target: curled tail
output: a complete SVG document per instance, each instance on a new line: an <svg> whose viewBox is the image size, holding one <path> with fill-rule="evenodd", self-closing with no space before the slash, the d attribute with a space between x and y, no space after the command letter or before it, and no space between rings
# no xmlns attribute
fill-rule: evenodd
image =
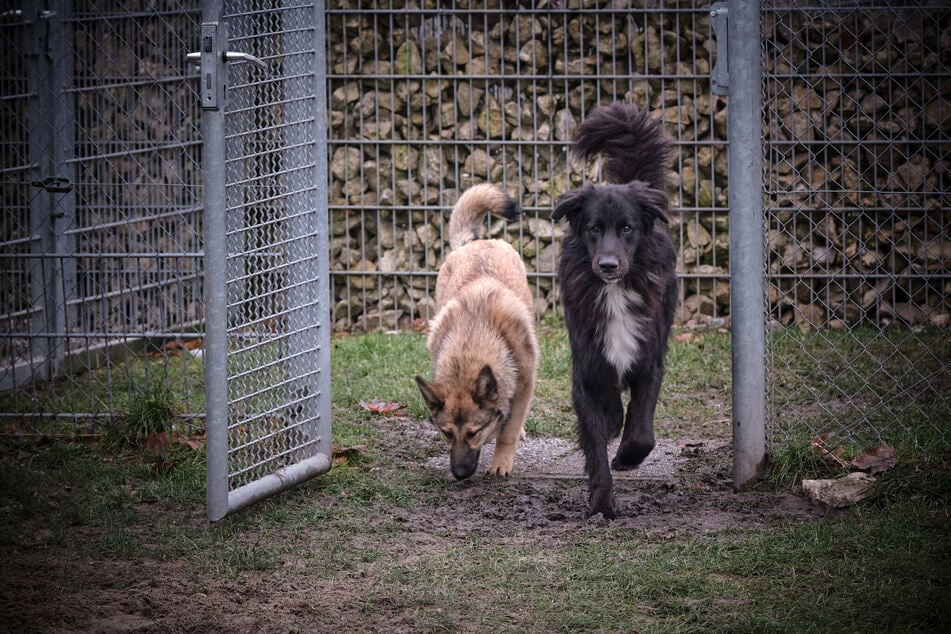
<svg viewBox="0 0 951 634"><path fill-rule="evenodd" d="M521 209L517 201L511 198L503 189L491 184L480 184L467 189L458 200L451 213L449 224L449 240L451 249L456 249L471 241L478 239L482 236L485 214L490 213L501 216L512 221L521 215Z"/></svg>
<svg viewBox="0 0 951 634"><path fill-rule="evenodd" d="M628 104L618 102L594 109L574 132L572 156L585 160L602 153L607 160L602 168L607 182L622 184L637 181L646 182L649 187L665 192L669 189L668 172L674 156L672 143L663 126L663 122L651 116L649 112Z"/></svg>

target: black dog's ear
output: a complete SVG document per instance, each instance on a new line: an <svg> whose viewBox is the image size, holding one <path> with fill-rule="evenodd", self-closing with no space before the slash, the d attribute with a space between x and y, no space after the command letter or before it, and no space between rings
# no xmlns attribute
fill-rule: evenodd
<svg viewBox="0 0 951 634"><path fill-rule="evenodd" d="M645 229L649 230L652 226L655 220L659 220L669 225L669 219L667 214L668 204L668 198L666 193L658 189L651 188L642 182L635 182L628 185L628 194L631 200L637 204L641 209L644 215L645 223Z"/></svg>
<svg viewBox="0 0 951 634"><path fill-rule="evenodd" d="M552 219L556 221L566 216L570 216L582 209L585 200L593 187L590 183L583 186L564 193L556 200L552 215Z"/></svg>

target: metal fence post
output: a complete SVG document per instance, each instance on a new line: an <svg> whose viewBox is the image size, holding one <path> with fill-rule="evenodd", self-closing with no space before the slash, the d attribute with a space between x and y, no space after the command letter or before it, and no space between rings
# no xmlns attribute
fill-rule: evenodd
<svg viewBox="0 0 951 634"><path fill-rule="evenodd" d="M228 339L227 260L226 219L226 172L224 104L211 91L218 91L207 74L213 70L219 74L225 73L225 63L219 54L210 64L208 59L202 59L202 161L204 207L203 232L205 295L205 333L203 349L206 402L206 489L208 518L213 521L223 518L228 512ZM202 19L204 24L217 23L220 18L221 3L217 0L202 0ZM217 42L213 46L202 32L202 58L212 57L205 45L217 50Z"/></svg>
<svg viewBox="0 0 951 634"><path fill-rule="evenodd" d="M31 163L35 165L31 200L33 233L39 237L38 249L41 257L32 261L35 265L31 274L34 305L43 307L34 316L33 331L48 336L33 338L33 358L45 360L32 378L49 380L59 375L66 360L68 344L67 334L75 321L69 301L77 296L76 283L75 235L71 231L75 223L75 179L70 161L74 156L72 96L65 91L72 83L72 52L68 25L70 6L65 2L55 2L43 9L39 3L27 3L26 14L31 25L27 49L30 53L30 85L35 95L30 101L28 114Z"/></svg>
<svg viewBox="0 0 951 634"><path fill-rule="evenodd" d="M766 458L765 425L766 421L764 252L763 189L761 52L760 2L756 0L731 0L728 4L729 110L728 119L729 141L729 201L732 344L733 424L733 483L737 490L755 483L762 473Z"/></svg>

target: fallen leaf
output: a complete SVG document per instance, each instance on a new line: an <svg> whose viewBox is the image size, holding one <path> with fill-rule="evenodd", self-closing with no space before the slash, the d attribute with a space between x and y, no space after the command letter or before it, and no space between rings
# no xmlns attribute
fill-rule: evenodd
<svg viewBox="0 0 951 634"><path fill-rule="evenodd" d="M155 453L160 454L168 448L171 443L168 432L149 433L142 445L144 449Z"/></svg>
<svg viewBox="0 0 951 634"><path fill-rule="evenodd" d="M402 414L397 411L404 408L407 406L397 402L385 402L373 397L369 402L360 401L359 404L362 408L373 413L384 414L390 414L396 416L402 416Z"/></svg>
<svg viewBox="0 0 951 634"><path fill-rule="evenodd" d="M694 336L691 332L682 332L684 333L675 334L673 337L674 340L680 343L687 343L691 342Z"/></svg>
<svg viewBox="0 0 951 634"><path fill-rule="evenodd" d="M894 449L888 445L879 445L868 449L862 454L852 460L851 466L862 471L867 471L871 474L880 473L896 465L897 459Z"/></svg>
<svg viewBox="0 0 951 634"><path fill-rule="evenodd" d="M176 434L173 434L172 443L186 446L193 450L199 450L205 443L205 435L196 435L188 437L180 436Z"/></svg>
<svg viewBox="0 0 951 634"><path fill-rule="evenodd" d="M184 444L193 450L197 450L201 449L205 442L204 438L191 437L185 440Z"/></svg>
<svg viewBox="0 0 951 634"><path fill-rule="evenodd" d="M351 458L359 455L366 449L366 445L359 445L341 448L334 444L332 447L333 466L339 466L347 462Z"/></svg>
<svg viewBox="0 0 951 634"><path fill-rule="evenodd" d="M838 446L830 449L828 446L828 434L823 434L814 438L810 441L810 445L818 456L823 457L827 457L833 460L842 467L847 467L848 463L842 458L843 448Z"/></svg>

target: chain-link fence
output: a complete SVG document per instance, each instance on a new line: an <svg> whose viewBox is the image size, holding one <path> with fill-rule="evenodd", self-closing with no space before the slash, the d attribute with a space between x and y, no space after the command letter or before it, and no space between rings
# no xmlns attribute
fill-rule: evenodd
<svg viewBox="0 0 951 634"><path fill-rule="evenodd" d="M199 111L195 82L187 80L181 51L197 46L198 16L193 3L125 3L120 11L113 3L57 1L3 3L0 22L3 139L0 149L4 218L0 246L0 403L0 417L16 431L96 432L96 422L128 410L130 401L174 388L175 408L185 422L204 416L204 399L201 366L191 352L199 342L202 314Z"/></svg>
<svg viewBox="0 0 951 634"><path fill-rule="evenodd" d="M946 445L951 437L951 235L951 157L951 10L946 3L819 3L764 3L763 26L768 244L770 401L776 443L902 440Z"/></svg>

